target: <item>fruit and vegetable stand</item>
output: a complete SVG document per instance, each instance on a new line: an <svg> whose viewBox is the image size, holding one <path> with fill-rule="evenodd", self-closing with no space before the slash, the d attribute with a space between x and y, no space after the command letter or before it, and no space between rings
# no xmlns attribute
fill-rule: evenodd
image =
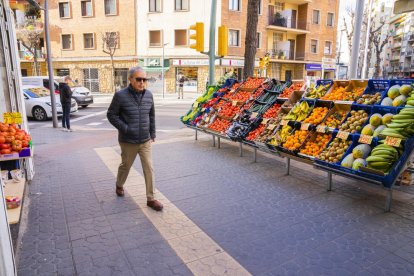
<svg viewBox="0 0 414 276"><path fill-rule="evenodd" d="M255 162L257 150L277 155L286 159L287 174L290 173L290 159L309 164L328 173L327 190L331 190L333 174L383 186L388 192L385 206L385 210L389 212L392 198L392 187L413 157L414 143L414 80L348 80L344 81L320 80L308 85L302 81L282 82L273 79L259 78L249 78L241 83L230 79L220 87L209 88L205 95L199 97L186 115L180 118L186 126L195 130L196 138L199 131L213 135L213 147L216 143L216 136L220 149L220 138L240 143L240 156L243 156L243 144L253 148Z"/></svg>

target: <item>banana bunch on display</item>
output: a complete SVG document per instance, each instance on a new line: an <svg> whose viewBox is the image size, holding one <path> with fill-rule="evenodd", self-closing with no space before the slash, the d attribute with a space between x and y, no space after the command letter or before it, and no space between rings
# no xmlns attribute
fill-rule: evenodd
<svg viewBox="0 0 414 276"><path fill-rule="evenodd" d="M287 115L283 118L284 120L299 121L303 121L307 116L311 109L306 101L302 101L300 104L296 104L292 109L288 115Z"/></svg>
<svg viewBox="0 0 414 276"><path fill-rule="evenodd" d="M392 117L391 121L384 130L382 130L380 134L383 136L389 136L404 139L411 137L414 133L414 108L408 107L403 109L397 114Z"/></svg>
<svg viewBox="0 0 414 276"><path fill-rule="evenodd" d="M406 100L406 105L404 106L409 107L414 107L414 90L412 90L409 95L407 99Z"/></svg>
<svg viewBox="0 0 414 276"><path fill-rule="evenodd" d="M313 83L307 90L306 98L318 99L325 95L325 94L330 87L330 85L320 85L315 88Z"/></svg>
<svg viewBox="0 0 414 276"><path fill-rule="evenodd" d="M382 144L380 144L377 146L372 150L370 155L366 160L368 168L374 169L387 173L390 171L393 165L399 158L400 154L402 151L402 146L398 149L388 145Z"/></svg>
<svg viewBox="0 0 414 276"><path fill-rule="evenodd" d="M287 138L291 133L293 129L292 128L291 126L287 125L284 126L278 130L277 130L275 135L271 137L271 138L268 142L268 144L275 146L277 146L285 142Z"/></svg>

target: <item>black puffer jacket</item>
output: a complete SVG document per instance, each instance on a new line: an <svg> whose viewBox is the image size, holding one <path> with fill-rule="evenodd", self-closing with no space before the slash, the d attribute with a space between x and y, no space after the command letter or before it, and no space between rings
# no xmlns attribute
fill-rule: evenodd
<svg viewBox="0 0 414 276"><path fill-rule="evenodd" d="M59 86L60 100L62 104L67 103L71 103L71 100L72 92L68 84L66 83L59 83Z"/></svg>
<svg viewBox="0 0 414 276"><path fill-rule="evenodd" d="M136 143L144 143L151 139L155 139L156 136L155 131L155 112L153 99L153 95L149 90L145 90L142 94L136 92L129 86L115 93L107 113L107 118L112 125L117 128L119 133L118 138L119 142ZM136 96L134 98L134 92Z"/></svg>

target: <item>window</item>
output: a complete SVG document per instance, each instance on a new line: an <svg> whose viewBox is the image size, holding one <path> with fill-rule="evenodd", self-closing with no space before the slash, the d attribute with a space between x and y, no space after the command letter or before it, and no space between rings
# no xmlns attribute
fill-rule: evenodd
<svg viewBox="0 0 414 276"><path fill-rule="evenodd" d="M72 35L70 34L62 34L61 41L62 39L62 49L65 50L71 50L72 48Z"/></svg>
<svg viewBox="0 0 414 276"><path fill-rule="evenodd" d="M240 46L240 31L238 30L231 30L230 28L228 38L228 45L231 46Z"/></svg>
<svg viewBox="0 0 414 276"><path fill-rule="evenodd" d="M262 13L262 0L259 0L258 9L259 9L258 14L261 15Z"/></svg>
<svg viewBox="0 0 414 276"><path fill-rule="evenodd" d="M105 15L117 15L117 0L104 0Z"/></svg>
<svg viewBox="0 0 414 276"><path fill-rule="evenodd" d="M189 0L175 0L175 11L188 11L189 9Z"/></svg>
<svg viewBox="0 0 414 276"><path fill-rule="evenodd" d="M256 45L259 50L261 47L261 34L262 33L258 32L257 35Z"/></svg>
<svg viewBox="0 0 414 276"><path fill-rule="evenodd" d="M149 46L152 47L157 47L161 46L161 31L159 30L155 30L157 31L149 31Z"/></svg>
<svg viewBox="0 0 414 276"><path fill-rule="evenodd" d="M327 19L327 26L333 27L334 25L334 13L332 13L328 12Z"/></svg>
<svg viewBox="0 0 414 276"><path fill-rule="evenodd" d="M229 0L229 10L236 11L240 11L240 1L242 0Z"/></svg>
<svg viewBox="0 0 414 276"><path fill-rule="evenodd" d="M187 46L187 30L175 30L175 46Z"/></svg>
<svg viewBox="0 0 414 276"><path fill-rule="evenodd" d="M316 54L317 52L318 45L318 41L316 40L311 40L311 53L312 53Z"/></svg>
<svg viewBox="0 0 414 276"><path fill-rule="evenodd" d="M119 48L119 33L117 32L106 32L105 35L105 47L108 48Z"/></svg>
<svg viewBox="0 0 414 276"><path fill-rule="evenodd" d="M59 5L59 12L60 18L70 18L70 6L69 2L60 2Z"/></svg>
<svg viewBox="0 0 414 276"><path fill-rule="evenodd" d="M87 49L93 49L94 47L94 34L92 33L87 33L83 35L84 39L84 48Z"/></svg>
<svg viewBox="0 0 414 276"><path fill-rule="evenodd" d="M283 40L283 34L281 33L273 33L273 49L276 50L277 48L278 42Z"/></svg>
<svg viewBox="0 0 414 276"><path fill-rule="evenodd" d="M325 43L324 54L328 55L332 54L332 42L330 41L325 41Z"/></svg>
<svg viewBox="0 0 414 276"><path fill-rule="evenodd" d="M162 11L161 6L161 0L149 0L149 12L160 12Z"/></svg>
<svg viewBox="0 0 414 276"><path fill-rule="evenodd" d="M280 2L275 2L274 7L275 12L282 12L284 9L284 3Z"/></svg>
<svg viewBox="0 0 414 276"><path fill-rule="evenodd" d="M320 11L318 10L313 10L313 16L312 23L315 24L319 24L320 20Z"/></svg>
<svg viewBox="0 0 414 276"><path fill-rule="evenodd" d="M93 16L92 4L92 0L87 0L85 1L81 1L81 12L82 16L86 17L87 16Z"/></svg>

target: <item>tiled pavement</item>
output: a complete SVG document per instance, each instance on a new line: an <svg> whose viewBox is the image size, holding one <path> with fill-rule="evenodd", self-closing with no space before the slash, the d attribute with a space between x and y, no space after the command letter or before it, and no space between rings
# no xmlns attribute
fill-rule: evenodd
<svg viewBox="0 0 414 276"><path fill-rule="evenodd" d="M412 198L399 200L397 191L391 213L383 213L384 196L375 192L381 190L376 187L369 191L370 186L336 177L332 193L325 190L326 175L292 161L291 176L286 176L283 160L260 153L257 164L252 162L251 152L246 151L244 157L239 157L237 145L223 141L221 149L212 147L211 138L202 134L199 141L185 138L193 133L183 130L163 139L153 147L157 187L166 206L163 214L156 214L145 207L140 162L135 163L136 172L130 176L126 197L121 199L113 195L115 159L104 155L109 150L111 157L119 151L114 132L100 132L98 137L86 132L65 133L47 128L32 130L36 143L36 175L29 188L29 194L25 204L27 212L17 258L19 275L241 275L237 270L232 270L237 263L253 275L414 275L414 207ZM218 251L200 255L212 244L219 245ZM402 195L410 195L411 191L396 187ZM196 240L208 241L206 245Z"/></svg>

